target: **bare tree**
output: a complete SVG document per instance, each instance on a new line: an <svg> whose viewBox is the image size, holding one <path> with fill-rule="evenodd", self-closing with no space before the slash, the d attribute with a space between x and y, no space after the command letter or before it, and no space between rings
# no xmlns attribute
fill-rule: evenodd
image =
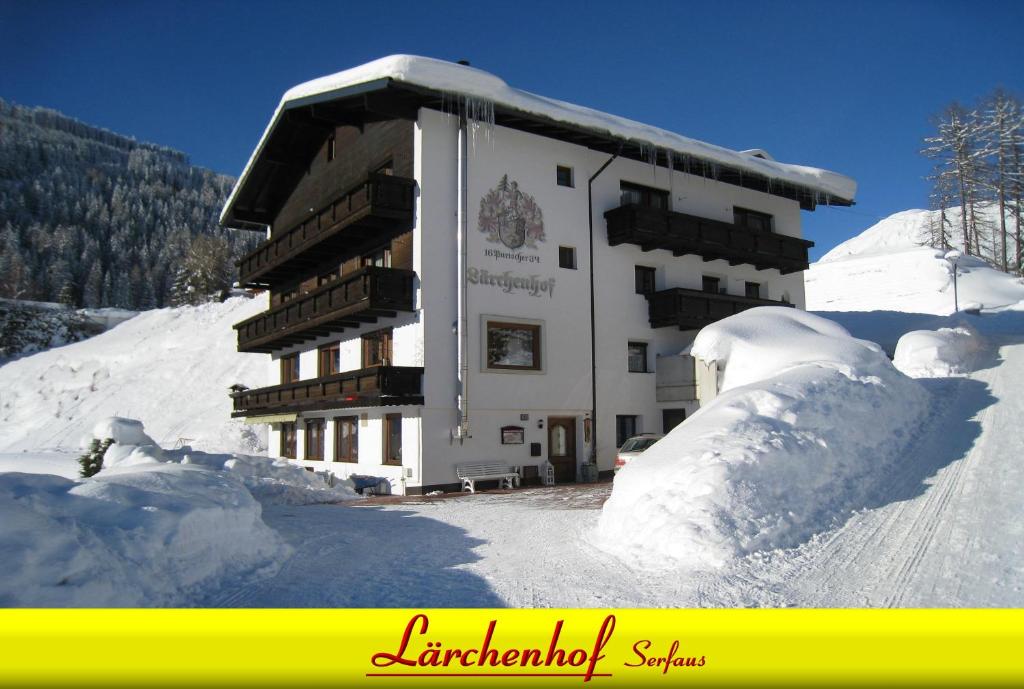
<svg viewBox="0 0 1024 689"><path fill-rule="evenodd" d="M937 185L944 185L954 190L959 199L961 210L961 237L965 253L980 254L979 219L976 207L980 197L978 188L981 164L984 158L984 151L980 144L977 112L968 111L957 103L951 103L934 121L937 131L936 135L925 139L926 147L922 150L923 154L937 161L935 179Z"/></svg>
<svg viewBox="0 0 1024 689"><path fill-rule="evenodd" d="M1020 103L1002 89L998 89L985 101L979 132L982 144L981 153L989 161L981 178L984 188L991 194L998 209L998 247L997 262L1004 272L1008 270L1006 211L1009 198L1012 192L1014 174L1013 161L1015 146L1020 144L1021 124ZM1014 270L1020 270L1018 262Z"/></svg>

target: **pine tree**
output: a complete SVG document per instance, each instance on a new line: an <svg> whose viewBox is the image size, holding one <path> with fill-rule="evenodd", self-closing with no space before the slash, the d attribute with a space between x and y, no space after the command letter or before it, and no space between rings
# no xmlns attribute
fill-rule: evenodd
<svg viewBox="0 0 1024 689"><path fill-rule="evenodd" d="M107 438L102 441L98 439L93 439L87 452L79 457L80 471L80 477L85 478L92 477L102 469L103 461L105 453L114 442L113 438Z"/></svg>

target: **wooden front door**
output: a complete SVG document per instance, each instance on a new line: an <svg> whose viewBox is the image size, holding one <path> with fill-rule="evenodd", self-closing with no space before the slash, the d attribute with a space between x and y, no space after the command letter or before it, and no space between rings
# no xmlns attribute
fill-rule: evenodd
<svg viewBox="0 0 1024 689"><path fill-rule="evenodd" d="M555 478L558 483L574 482L576 478L576 417L548 417L548 428L549 432L548 443L548 460L554 467Z"/></svg>

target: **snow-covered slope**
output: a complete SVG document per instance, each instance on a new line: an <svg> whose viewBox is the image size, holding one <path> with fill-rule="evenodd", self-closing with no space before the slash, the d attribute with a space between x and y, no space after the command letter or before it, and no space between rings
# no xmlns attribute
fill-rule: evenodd
<svg viewBox="0 0 1024 689"><path fill-rule="evenodd" d="M267 368L264 356L237 353L235 333L231 326L266 307L261 299L250 300L241 297L194 307L169 308L145 312L93 338L40 353L0 366L0 452L58 448L75 449L99 417L128 416L143 420L150 435L163 447L171 447L182 437L197 450L259 454L265 447L265 440L254 428L230 419L229 385L238 382L254 387L266 385Z"/></svg>
<svg viewBox="0 0 1024 689"><path fill-rule="evenodd" d="M954 312L952 268L941 251L922 245L927 241L929 224L935 211L910 210L892 215L831 250L805 273L807 309L813 311L892 311L944 315ZM1006 307L1024 300L1024 283L1019 279L994 269L982 260L964 255L959 262L958 292L960 306L979 305L987 309Z"/></svg>

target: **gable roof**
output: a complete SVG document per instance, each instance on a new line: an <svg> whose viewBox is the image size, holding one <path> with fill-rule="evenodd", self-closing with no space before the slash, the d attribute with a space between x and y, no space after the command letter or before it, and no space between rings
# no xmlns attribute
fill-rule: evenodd
<svg viewBox="0 0 1024 689"><path fill-rule="evenodd" d="M277 183L295 186L302 156L311 156L326 137L327 128L346 123L362 124L370 110L390 112L392 116L414 117L418 106L450 110L462 107L475 112L483 119L639 159L688 171L695 168L720 180L799 200L803 208L813 209L816 204L853 205L857 183L850 178L825 169L776 162L759 149L736 151L596 110L515 89L493 74L462 64L409 55L394 55L295 86L286 92L224 206L220 220L222 224L268 223L282 200L267 191Z"/></svg>

